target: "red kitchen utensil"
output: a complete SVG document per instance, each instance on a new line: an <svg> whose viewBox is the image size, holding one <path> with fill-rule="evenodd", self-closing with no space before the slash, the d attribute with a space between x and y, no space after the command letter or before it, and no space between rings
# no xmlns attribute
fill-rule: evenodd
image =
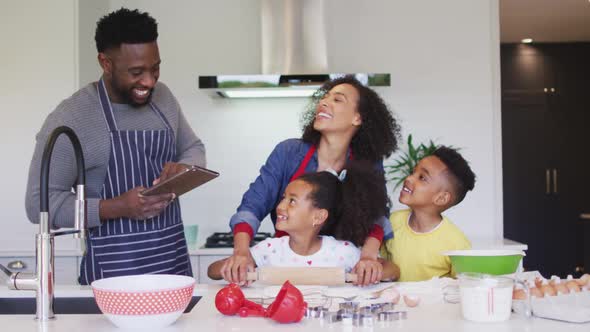
<svg viewBox="0 0 590 332"><path fill-rule="evenodd" d="M253 302L246 299L238 284L233 283L223 288L216 294L215 303L217 309L224 315L233 315L238 314L242 317L268 317L279 323L290 323L299 322L303 317L307 308L307 303L304 301L303 296L299 289L294 286L287 280L281 288L274 302L272 302L266 310L262 305Z"/></svg>
<svg viewBox="0 0 590 332"><path fill-rule="evenodd" d="M304 300L301 291L290 283L289 281L286 281L281 288L274 302L270 304L267 310L267 316L280 323L290 323L299 322L303 317L307 308L307 304Z"/></svg>
<svg viewBox="0 0 590 332"><path fill-rule="evenodd" d="M234 315L239 312L242 307L252 311L252 317L255 313L253 312L260 313L263 317L267 311L261 305L248 300L245 297L239 286L234 283L232 283L218 291L215 298L215 305L219 312L225 315ZM240 316L244 317L241 313Z"/></svg>
<svg viewBox="0 0 590 332"><path fill-rule="evenodd" d="M267 310L262 307L258 308L254 308L245 306L239 309L238 313L240 317L267 317Z"/></svg>

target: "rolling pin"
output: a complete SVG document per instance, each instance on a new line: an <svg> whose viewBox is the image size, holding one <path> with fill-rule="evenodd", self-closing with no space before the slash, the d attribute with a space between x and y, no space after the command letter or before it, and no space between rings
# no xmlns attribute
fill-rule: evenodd
<svg viewBox="0 0 590 332"><path fill-rule="evenodd" d="M357 278L356 274L345 273L344 268L338 267L258 267L255 272L247 272L247 281L255 281L263 284L276 285L280 285L289 280L292 284L299 285L323 285L330 286L343 285L347 282L355 282Z"/></svg>

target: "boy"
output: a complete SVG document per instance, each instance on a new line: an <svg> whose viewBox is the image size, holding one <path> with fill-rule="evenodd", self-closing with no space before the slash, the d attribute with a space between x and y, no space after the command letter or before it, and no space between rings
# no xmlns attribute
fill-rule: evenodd
<svg viewBox="0 0 590 332"><path fill-rule="evenodd" d="M395 236L391 239L386 241L381 248L382 256L393 262L399 266L401 273L399 281L414 281L427 280L433 277L453 276L449 257L441 254L442 251L468 249L472 246L461 230L440 213L461 202L468 191L473 189L475 181L475 175L463 157L454 149L447 147L441 146L431 155L422 159L418 164L411 175L407 177L400 193L399 201L411 209L397 211L391 215L390 220Z"/></svg>

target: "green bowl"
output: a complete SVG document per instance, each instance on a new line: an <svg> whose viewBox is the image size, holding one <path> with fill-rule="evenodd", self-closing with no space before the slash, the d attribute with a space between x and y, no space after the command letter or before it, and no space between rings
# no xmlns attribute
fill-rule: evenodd
<svg viewBox="0 0 590 332"><path fill-rule="evenodd" d="M443 252L443 255L449 256L455 273L473 272L482 273L493 275L502 275L515 273L523 256L525 256L525 252L518 250L458 250Z"/></svg>

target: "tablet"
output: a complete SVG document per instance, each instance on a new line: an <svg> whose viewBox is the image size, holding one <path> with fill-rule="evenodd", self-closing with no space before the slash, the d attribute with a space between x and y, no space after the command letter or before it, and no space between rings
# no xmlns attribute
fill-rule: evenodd
<svg viewBox="0 0 590 332"><path fill-rule="evenodd" d="M170 193L174 193L177 197L219 176L220 173L194 165L184 171L177 174L141 192L141 194L146 196Z"/></svg>

